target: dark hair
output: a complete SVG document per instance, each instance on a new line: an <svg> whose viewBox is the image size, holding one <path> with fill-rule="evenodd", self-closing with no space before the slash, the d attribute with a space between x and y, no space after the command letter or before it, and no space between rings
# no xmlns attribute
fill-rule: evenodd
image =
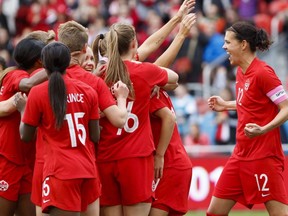
<svg viewBox="0 0 288 216"><path fill-rule="evenodd" d="M0 65L2 66L3 70L7 68L6 60L1 56L0 57Z"/></svg>
<svg viewBox="0 0 288 216"><path fill-rule="evenodd" d="M32 68L36 62L36 61L40 59L41 53L42 50L45 45L46 44L41 41L37 40L33 38L24 38L17 44L13 53L13 57L15 61L20 69L27 70Z"/></svg>
<svg viewBox="0 0 288 216"><path fill-rule="evenodd" d="M42 63L49 77L49 81L48 88L50 104L52 108L53 112L55 116L55 128L59 128L62 126L66 112L67 102L67 96L65 83L62 76L65 72L66 68L69 66L71 57L70 56L70 52L67 46L60 42L52 42L43 48L41 56Z"/></svg>
<svg viewBox="0 0 288 216"><path fill-rule="evenodd" d="M257 48L262 51L268 50L270 46L272 43L269 38L267 33L264 29L260 29L256 28L256 26L250 22L246 21L240 21L235 23L225 31L231 31L235 33L235 36L237 40L241 41L245 40L249 43L251 51L255 52Z"/></svg>

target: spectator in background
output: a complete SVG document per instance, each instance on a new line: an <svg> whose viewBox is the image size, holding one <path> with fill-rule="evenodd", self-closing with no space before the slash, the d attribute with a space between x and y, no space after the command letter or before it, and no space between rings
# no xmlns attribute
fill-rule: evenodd
<svg viewBox="0 0 288 216"><path fill-rule="evenodd" d="M206 132L204 133L208 135L210 142L210 144L213 145L215 144L215 136L216 130L215 117L215 113L210 110L206 100L203 98L198 98L197 101L197 109L198 109L196 122L199 124L200 130L201 131Z"/></svg>
<svg viewBox="0 0 288 216"><path fill-rule="evenodd" d="M210 140L208 135L203 131L201 131L198 123L193 123L190 125L189 132L184 138L183 141L184 146L189 147L187 146L200 145L210 145Z"/></svg>
<svg viewBox="0 0 288 216"><path fill-rule="evenodd" d="M237 112L234 110L226 110L228 111L218 112L216 114L215 119L217 127L215 137L215 142L217 145L234 144L235 144L236 140L235 137L236 133L237 119ZM219 95L226 101L230 101L235 99L232 89L228 87L226 87L219 91Z"/></svg>
<svg viewBox="0 0 288 216"><path fill-rule="evenodd" d="M179 132L181 137L184 138L184 136L188 134L189 130L189 120L192 121L196 118L197 111L197 107L195 98L191 95L189 93L187 87L183 84L179 84L179 85L174 91L174 95L170 96L175 110Z"/></svg>

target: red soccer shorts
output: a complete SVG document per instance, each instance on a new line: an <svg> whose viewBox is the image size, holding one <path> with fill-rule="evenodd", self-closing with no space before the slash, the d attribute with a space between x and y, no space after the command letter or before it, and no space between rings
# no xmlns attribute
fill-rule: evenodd
<svg viewBox="0 0 288 216"><path fill-rule="evenodd" d="M252 208L254 204L264 203L270 200L274 200L278 201L282 203L288 204L288 200L284 183L283 174L283 163L277 159L272 157L251 161L240 161L236 159L231 157L226 164L222 173L215 187L214 196L219 198L226 199L234 200L248 207L248 208Z"/></svg>
<svg viewBox="0 0 288 216"><path fill-rule="evenodd" d="M153 155L147 157L129 158L110 162L100 163L97 164L102 184L102 195L100 199L100 206L126 205L131 205L136 204L142 202L146 202L153 197L152 187L152 183L154 175L154 160Z"/></svg>
<svg viewBox="0 0 288 216"><path fill-rule="evenodd" d="M171 168L165 168L163 172L163 176L160 180L155 192L155 200L152 204L152 208L157 208L169 212L169 215L184 215L188 210L188 198L192 175L192 169L185 169L183 170Z"/></svg>
<svg viewBox="0 0 288 216"><path fill-rule="evenodd" d="M32 171L28 165L18 165L11 162L1 155L0 156L0 197L2 197L8 200L13 201L17 201L19 196L19 195L31 193L32 177Z"/></svg>
<svg viewBox="0 0 288 216"><path fill-rule="evenodd" d="M79 212L83 212L87 210L87 206L95 201L100 197L101 191L101 185L99 179L94 178L84 179L72 179L64 180L58 179L53 176L49 176L43 181L42 188L43 189L42 196L42 213L49 213L49 207L53 206L62 210Z"/></svg>

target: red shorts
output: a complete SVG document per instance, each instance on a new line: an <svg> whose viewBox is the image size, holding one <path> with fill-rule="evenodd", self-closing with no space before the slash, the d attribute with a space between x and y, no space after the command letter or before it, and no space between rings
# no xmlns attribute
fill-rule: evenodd
<svg viewBox="0 0 288 216"><path fill-rule="evenodd" d="M288 205L288 199L284 183L283 172L283 163L277 159L272 157L251 161L241 161L231 157L228 161L224 168L220 177L215 187L214 196L219 198L226 199L234 200L248 207L248 208L252 208L254 204L264 203L270 200L274 200Z"/></svg>
<svg viewBox="0 0 288 216"><path fill-rule="evenodd" d="M36 162L34 168L32 183L31 201L37 206L41 206L42 204L42 185L43 173L43 169L44 163L40 162Z"/></svg>
<svg viewBox="0 0 288 216"><path fill-rule="evenodd" d="M98 163L99 176L100 176L102 184L102 195L100 199L100 205L104 206L123 205L131 205L136 204L142 202L147 202L148 199L152 201L153 195L152 189L152 185L154 174L154 162L153 155L147 157L129 158L115 161L102 163Z"/></svg>
<svg viewBox="0 0 288 216"><path fill-rule="evenodd" d="M192 175L192 168L182 170L171 168L165 168L163 172L163 176L160 180L156 189L155 194L155 200L152 204L152 208L157 208L169 212L169 215L184 215L188 210L188 198Z"/></svg>
<svg viewBox="0 0 288 216"><path fill-rule="evenodd" d="M32 179L32 171L28 165L18 165L6 159L4 156L0 155L0 197L2 197L8 200L13 201L17 201L19 196L19 195L31 193Z"/></svg>
<svg viewBox="0 0 288 216"><path fill-rule="evenodd" d="M192 174L192 169L185 169L183 170L171 168L166 168L163 172L163 176L160 180L156 189L155 194L155 200L152 204L152 208L157 208L170 213L168 215L185 215L188 210L188 199L191 182Z"/></svg>
<svg viewBox="0 0 288 216"><path fill-rule="evenodd" d="M43 181L42 212L45 213L49 213L50 209L48 208L53 206L62 210L79 212L83 212L87 210L87 206L95 201L100 197L101 191L101 185L99 179L95 178L85 179L74 179L64 180L58 179L53 176L49 176Z"/></svg>

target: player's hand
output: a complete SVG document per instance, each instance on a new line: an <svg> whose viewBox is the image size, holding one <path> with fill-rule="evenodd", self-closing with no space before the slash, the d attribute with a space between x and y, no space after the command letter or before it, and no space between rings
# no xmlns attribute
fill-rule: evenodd
<svg viewBox="0 0 288 216"><path fill-rule="evenodd" d="M186 15L190 12L195 8L196 0L184 0L184 1L180 7L176 15L180 18L181 22L185 15Z"/></svg>
<svg viewBox="0 0 288 216"><path fill-rule="evenodd" d="M14 99L14 104L19 112L21 112L25 109L27 98L26 94L24 93L19 92L15 94Z"/></svg>
<svg viewBox="0 0 288 216"><path fill-rule="evenodd" d="M224 111L226 109L225 106L225 101L219 96L211 96L208 100L208 105L211 110L219 112Z"/></svg>
<svg viewBox="0 0 288 216"><path fill-rule="evenodd" d="M106 64L102 64L104 65L100 65L99 67L96 67L93 73L94 74L99 77L105 76L103 75L106 73L107 65Z"/></svg>
<svg viewBox="0 0 288 216"><path fill-rule="evenodd" d="M118 81L118 82L114 84L111 88L111 91L114 96L118 99L119 98L123 98L127 99L127 98L129 94L129 90L126 84L121 81Z"/></svg>
<svg viewBox="0 0 288 216"><path fill-rule="evenodd" d="M190 31L190 30L192 27L196 22L196 15L193 13L190 14L186 15L182 21L180 25L179 32L179 34L184 35L182 36L186 37L189 35Z"/></svg>
<svg viewBox="0 0 288 216"><path fill-rule="evenodd" d="M254 123L247 123L245 126L244 131L245 135L250 138L252 138L263 134L264 132L263 128L260 126Z"/></svg>
<svg viewBox="0 0 288 216"><path fill-rule="evenodd" d="M160 96L159 91L160 93L160 87L156 85L155 85L153 89L152 90L150 98L151 96L151 98L155 96L156 94L158 100Z"/></svg>
<svg viewBox="0 0 288 216"><path fill-rule="evenodd" d="M158 155L160 154L155 154L154 159L154 178L155 180L159 178L162 178L163 174L164 164L164 156Z"/></svg>

